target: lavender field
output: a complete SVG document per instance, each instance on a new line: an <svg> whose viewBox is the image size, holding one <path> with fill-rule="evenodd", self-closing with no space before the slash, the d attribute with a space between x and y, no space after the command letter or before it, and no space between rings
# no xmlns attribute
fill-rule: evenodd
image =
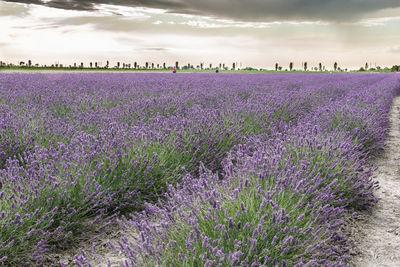
<svg viewBox="0 0 400 267"><path fill-rule="evenodd" d="M67 249L83 235L87 235L114 219L124 216L131 218L124 228L138 235L122 237L119 243L112 246L116 254L124 255L124 266L339 266L347 264L352 244L347 234L342 231L344 219L358 211L371 208L378 200L374 194L375 184L370 157L382 148L389 125L388 114L393 98L400 93L400 78L395 74L177 74L1 74L0 79L0 266L46 265L46 253ZM73 263L78 266L90 266L94 261L88 256L78 254Z"/></svg>

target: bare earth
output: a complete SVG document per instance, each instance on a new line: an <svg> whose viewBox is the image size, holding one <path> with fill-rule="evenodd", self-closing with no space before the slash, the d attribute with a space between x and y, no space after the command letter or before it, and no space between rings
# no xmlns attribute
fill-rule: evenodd
<svg viewBox="0 0 400 267"><path fill-rule="evenodd" d="M377 266L381 267L386 266L400 266L400 97L395 97L390 115L390 119L391 127L385 145L384 153L377 159L375 163L378 168L376 172L376 180L380 183L380 188L376 193L380 200L371 214L365 216L359 227L358 233L359 237L356 242L358 255L354 259L353 264L356 266Z"/></svg>
<svg viewBox="0 0 400 267"><path fill-rule="evenodd" d="M106 226L100 227L97 231L89 233L86 237L76 240L76 242L63 251L59 250L43 256L47 259L44 266L53 267L59 266L63 264L67 266L77 266L73 263L76 256L81 256L83 250L86 258L92 266L105 267L105 266L118 267L122 266L121 263L127 260L123 255L119 254L113 249L108 246L112 244L118 248L118 243L121 239L122 233L129 239L129 242L135 242L135 238L137 238L137 234L130 229L124 229L123 224L127 224L127 219L121 218L121 223L114 222Z"/></svg>

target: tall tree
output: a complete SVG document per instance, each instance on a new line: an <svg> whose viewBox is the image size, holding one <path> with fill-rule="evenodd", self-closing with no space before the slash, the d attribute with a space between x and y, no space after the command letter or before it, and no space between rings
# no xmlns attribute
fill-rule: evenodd
<svg viewBox="0 0 400 267"><path fill-rule="evenodd" d="M365 63L365 69L367 72L368 68L368 63Z"/></svg>
<svg viewBox="0 0 400 267"><path fill-rule="evenodd" d="M179 62L177 60L175 64L176 69L179 69Z"/></svg>
<svg viewBox="0 0 400 267"><path fill-rule="evenodd" d="M319 71L322 71L322 63L319 63Z"/></svg>
<svg viewBox="0 0 400 267"><path fill-rule="evenodd" d="M290 71L294 70L293 69L293 62L290 62L289 67Z"/></svg>
<svg viewBox="0 0 400 267"><path fill-rule="evenodd" d="M338 65L338 63L336 61L334 64L334 71L337 71Z"/></svg>
<svg viewBox="0 0 400 267"><path fill-rule="evenodd" d="M307 71L308 65L308 63L306 62L304 62L304 71Z"/></svg>
<svg viewBox="0 0 400 267"><path fill-rule="evenodd" d="M275 71L278 71L279 64L277 63L275 63Z"/></svg>

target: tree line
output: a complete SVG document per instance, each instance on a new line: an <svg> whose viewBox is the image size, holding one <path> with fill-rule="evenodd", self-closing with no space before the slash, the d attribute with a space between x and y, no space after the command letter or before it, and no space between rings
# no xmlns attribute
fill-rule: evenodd
<svg viewBox="0 0 400 267"><path fill-rule="evenodd" d="M71 65L66 65L58 63L47 65L33 64L31 60L25 61L20 61L18 64L8 63L0 61L0 67L20 67L29 68L33 67L38 68L58 68L81 69L133 69L144 70L171 69L173 68L187 70L193 69L194 70L209 70L218 68L222 70L267 70L250 67L241 68L242 63L238 68L239 63L235 62L230 65L224 63L220 63L215 65L211 64L206 65L203 61L195 66L190 63L181 65L177 60L173 66L168 66L165 62L161 64L151 62L147 62L143 65L138 64L137 62L131 63L118 62L112 67L107 59L105 65L101 62L89 62L88 66L82 62L78 63L74 63ZM313 66L309 67L308 62L302 62L300 68L296 69L294 67L294 63L290 62L287 68L282 67L279 63L275 63L275 71L328 71L328 68L320 62L317 66ZM400 72L400 65L394 65L390 67L381 68L380 66L370 67L368 63L364 63L366 64L357 70L361 72L368 71ZM343 68L339 66L337 62L334 62L332 71L341 71L349 72L348 68Z"/></svg>

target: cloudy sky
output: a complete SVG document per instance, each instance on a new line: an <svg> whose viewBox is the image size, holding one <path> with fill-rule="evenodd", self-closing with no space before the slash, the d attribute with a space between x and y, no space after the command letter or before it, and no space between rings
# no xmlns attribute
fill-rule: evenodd
<svg viewBox="0 0 400 267"><path fill-rule="evenodd" d="M50 64L58 63L71 64L75 62L100 62L104 65L108 59L113 66L117 61L132 63L136 61L142 65L147 61L157 63L167 62L170 66L177 60L182 65L189 63L196 65L202 62L207 65L224 62L230 66L233 62L246 66L272 68L278 61L285 69L292 60L296 68L300 68L302 62L307 61L309 66L316 66L320 61L328 68L332 68L335 61L344 68L358 68L367 62L372 66L389 66L400 63L400 0L153 0L79 0L0 0L0 60L14 63L31 59L33 63Z"/></svg>

